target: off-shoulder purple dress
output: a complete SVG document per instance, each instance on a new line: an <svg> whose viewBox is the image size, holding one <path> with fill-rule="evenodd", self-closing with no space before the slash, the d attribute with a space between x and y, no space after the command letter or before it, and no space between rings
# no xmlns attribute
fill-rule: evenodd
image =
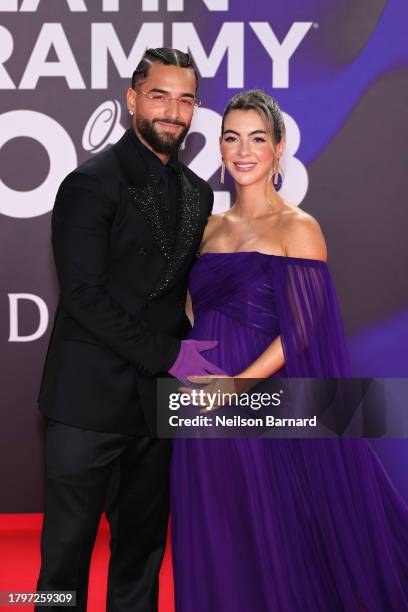
<svg viewBox="0 0 408 612"><path fill-rule="evenodd" d="M386 612L408 611L408 507L393 486L369 443L363 439L284 439L236 438L232 439L179 439L174 441L171 504L173 560L177 612ZM191 273L190 284L195 320L190 338L219 340L219 345L204 355L230 375L239 373L262 353L277 335L281 335L286 363L278 376L301 377L342 377L350 375L344 336L336 294L327 265L321 261L269 255L256 252L206 253L198 259Z"/></svg>

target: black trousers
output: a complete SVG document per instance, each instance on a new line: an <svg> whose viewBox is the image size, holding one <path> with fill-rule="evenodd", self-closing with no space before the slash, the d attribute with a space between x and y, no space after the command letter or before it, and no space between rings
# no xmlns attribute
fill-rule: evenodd
<svg viewBox="0 0 408 612"><path fill-rule="evenodd" d="M171 440L96 432L68 426L49 420L46 426L46 493L45 512L41 543L42 561L37 590L72 590L76 592L76 610L86 612L90 561L101 514L104 510L108 491L114 482L116 487L106 510L111 530L111 552L108 581L107 612L155 612L158 608L158 574L164 553L169 511L169 476L171 453ZM48 610L61 610L60 606L49 608Z"/></svg>

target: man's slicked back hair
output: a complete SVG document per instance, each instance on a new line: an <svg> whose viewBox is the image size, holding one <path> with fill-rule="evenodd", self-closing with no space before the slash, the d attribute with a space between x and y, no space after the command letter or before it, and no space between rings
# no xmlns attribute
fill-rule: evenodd
<svg viewBox="0 0 408 612"><path fill-rule="evenodd" d="M144 55L132 75L132 88L136 89L138 84L142 82L148 77L150 66L154 63L176 66L183 68L192 69L195 75L196 81L196 91L198 87L198 77L197 70L190 55L177 49L164 47L166 48L155 48L147 49Z"/></svg>

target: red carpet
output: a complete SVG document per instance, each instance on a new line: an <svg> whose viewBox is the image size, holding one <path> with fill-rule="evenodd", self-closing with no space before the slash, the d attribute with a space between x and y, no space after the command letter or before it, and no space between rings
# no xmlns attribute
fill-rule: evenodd
<svg viewBox="0 0 408 612"><path fill-rule="evenodd" d="M38 514L0 514L0 592L34 592L40 563L39 545L42 515ZM103 612L105 608L106 587L109 547L109 529L106 521L103 517L100 526L92 560L88 604L88 612ZM167 548L160 575L160 612L174 612L173 593L173 581L171 561L170 543L168 538ZM34 606L0 606L0 610L9 611L13 609L32 610Z"/></svg>

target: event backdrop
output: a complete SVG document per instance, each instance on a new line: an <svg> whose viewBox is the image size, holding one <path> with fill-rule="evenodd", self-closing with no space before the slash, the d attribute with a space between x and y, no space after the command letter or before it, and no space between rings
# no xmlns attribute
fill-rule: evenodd
<svg viewBox="0 0 408 612"><path fill-rule="evenodd" d="M230 183L220 186L218 142L221 114L228 99L243 88L261 88L276 97L284 111L288 130L287 149L284 158L284 197L313 214L321 224L329 245L329 262L336 281L356 376L403 377L408 373L407 243L408 213L406 202L406 130L408 122L408 2L402 0L118 0L0 0L0 267L0 347L1 353L0 512L39 512L42 508L42 429L36 403L42 367L57 299L57 288L50 245L50 213L59 182L74 166L115 142L129 125L124 98L133 70L147 47L172 46L192 53L201 76L199 93L203 101L180 157L213 186L217 211L227 208L233 199ZM408 443L404 439L373 442L398 488L408 499Z"/></svg>

